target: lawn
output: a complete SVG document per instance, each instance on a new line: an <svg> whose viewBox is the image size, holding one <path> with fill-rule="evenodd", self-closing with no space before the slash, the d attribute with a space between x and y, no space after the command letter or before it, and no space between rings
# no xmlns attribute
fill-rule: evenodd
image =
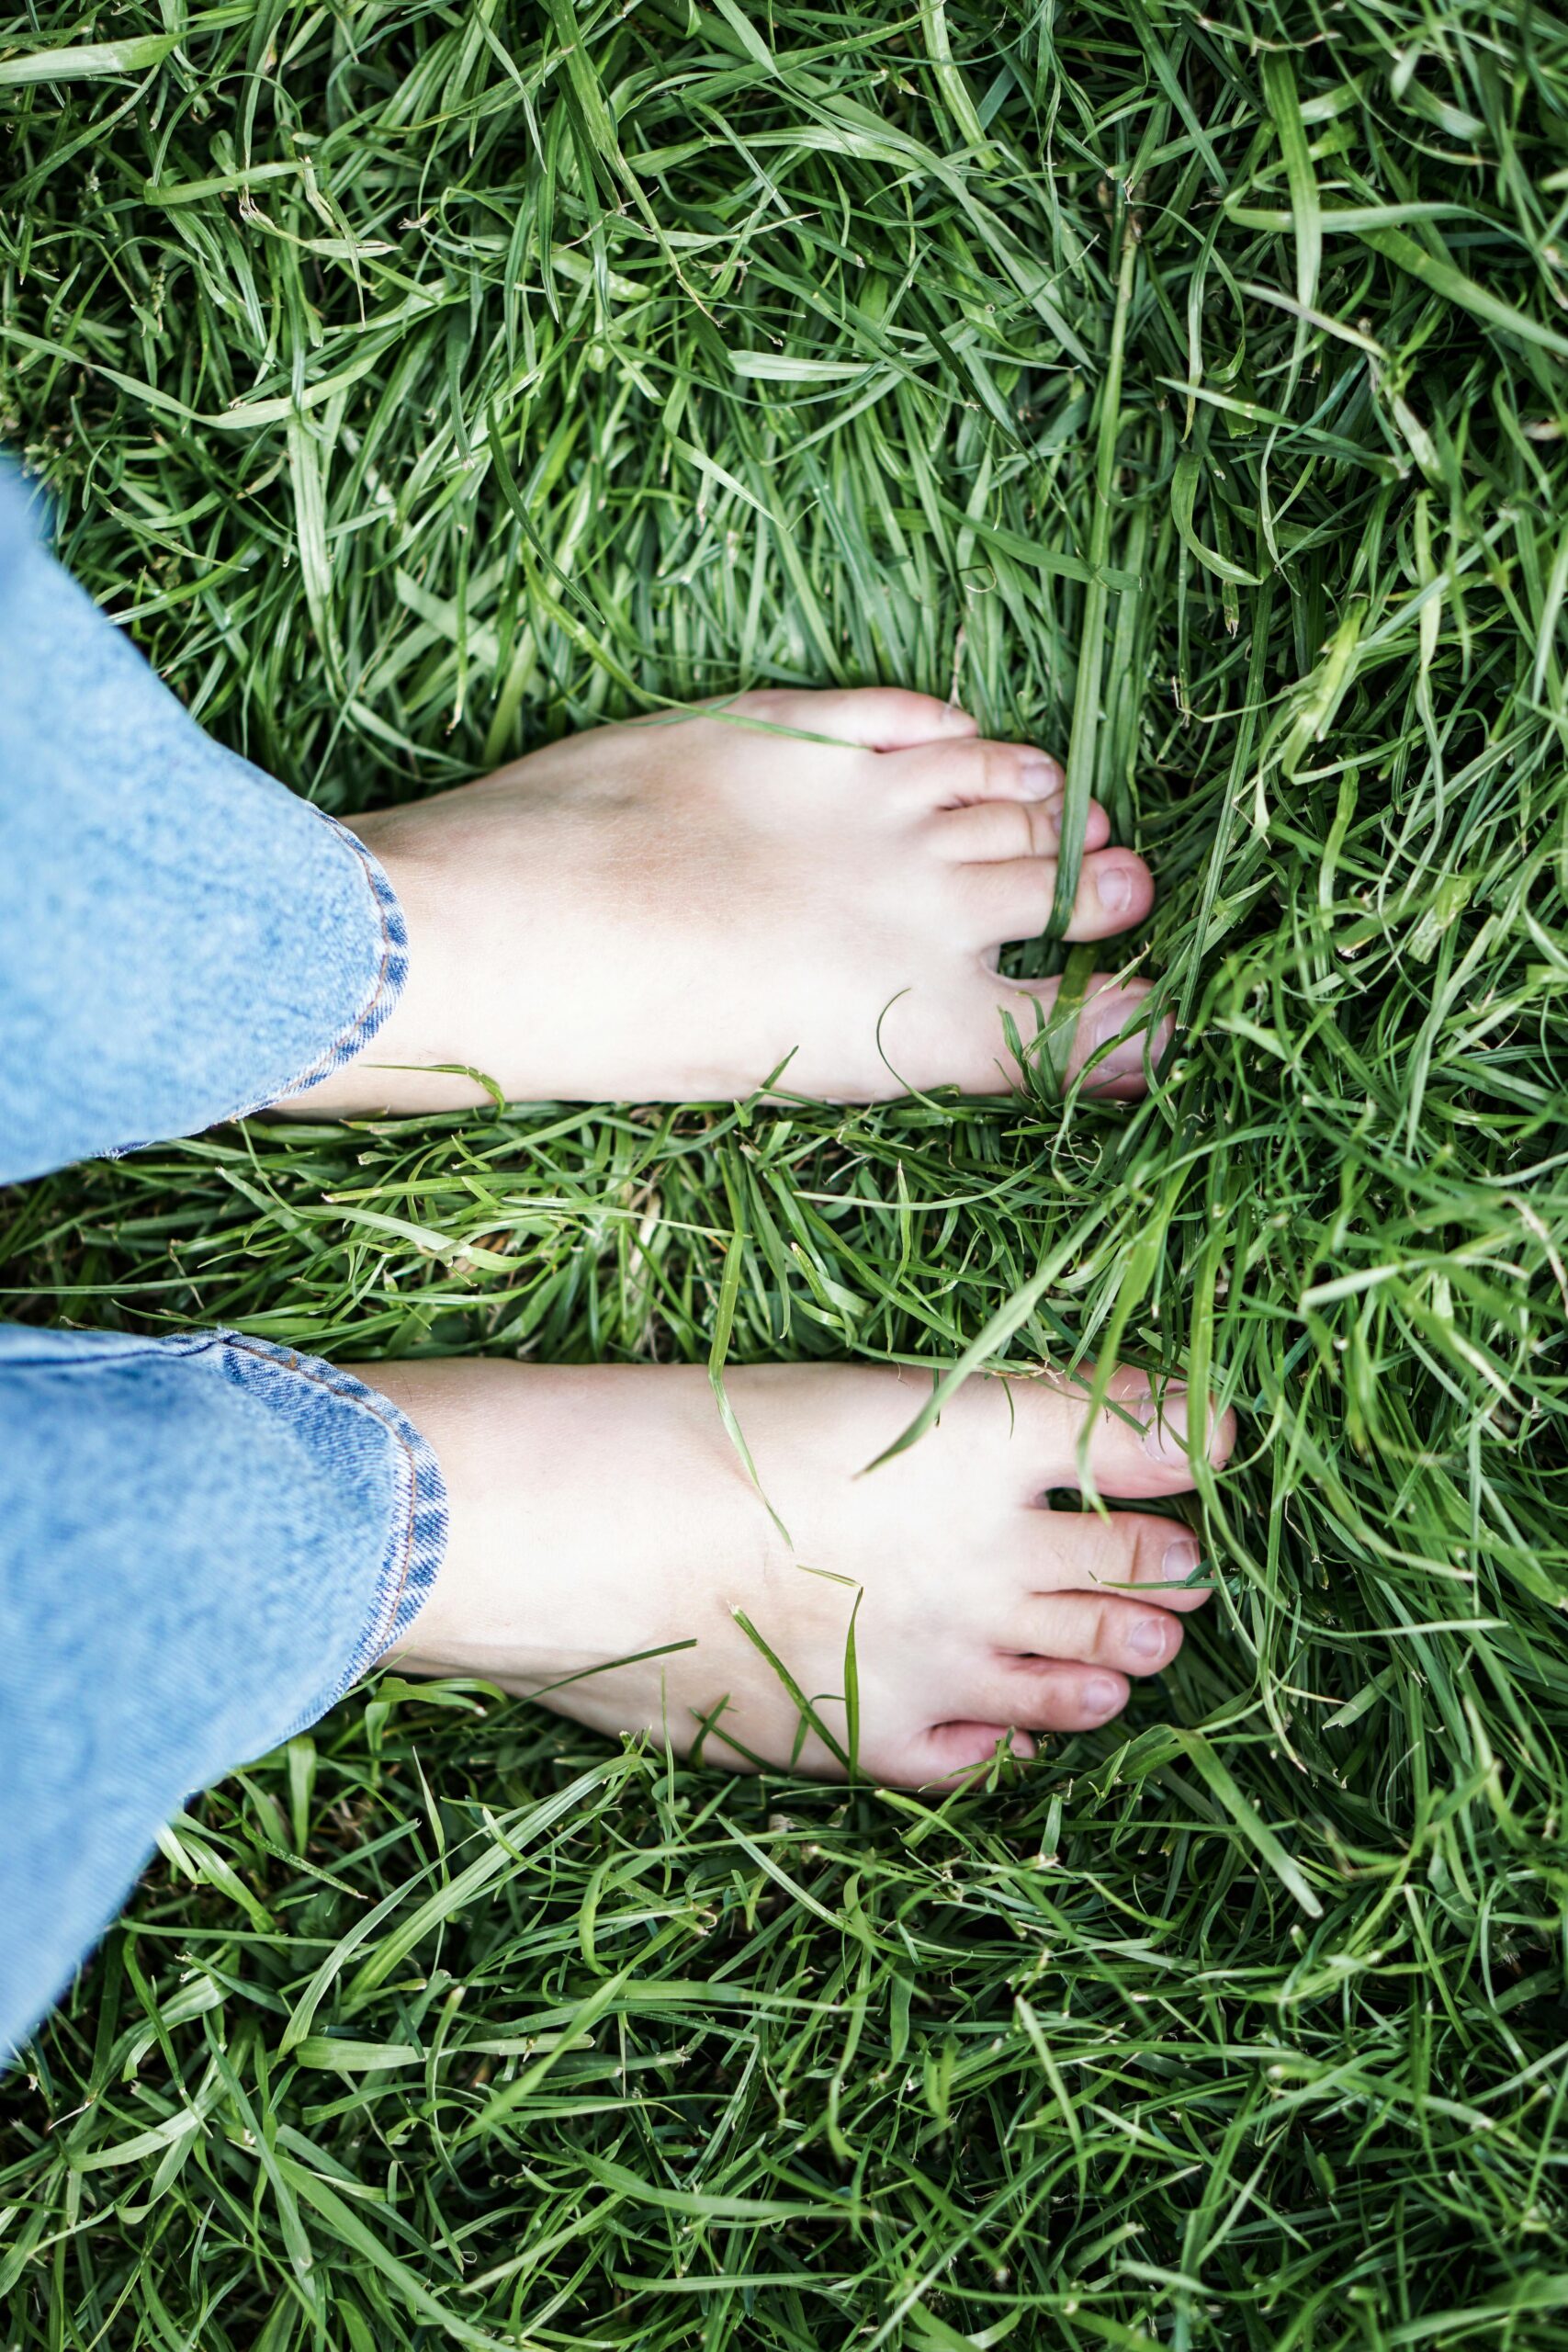
<svg viewBox="0 0 1568 2352"><path fill-rule="evenodd" d="M1562 620L1568 582L1568 24L1549 9L1460 0L952 2L852 9L794 0L125 2L79 17L45 6L0 26L0 431L53 486L63 554L212 729L334 811L427 790L604 716L753 682L896 679L960 696L991 730L1057 745L1158 873L1160 908L1130 950L1186 1024L1146 1106L935 1097L880 1110L535 1105L414 1122L226 1130L0 1195L5 1313L142 1329L216 1319L331 1352L1010 1363L1118 1352L1213 1384L1242 1417L1236 1465L1201 1501L1222 1599L1122 1723L952 1800L694 1773L467 1686L380 1686L197 1804L0 2100L0 2338L9 2352L383 2352L476 2346L1336 2352L1568 2346L1568 711Z"/></svg>

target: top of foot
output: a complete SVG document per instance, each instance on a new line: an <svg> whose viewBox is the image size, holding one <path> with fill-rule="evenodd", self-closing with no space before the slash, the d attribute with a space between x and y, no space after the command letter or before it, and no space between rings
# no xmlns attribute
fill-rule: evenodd
<svg viewBox="0 0 1568 2352"><path fill-rule="evenodd" d="M876 1101L946 1084L993 1093L1018 1082L1000 1015L1010 1012L1026 1046L1054 1001L1057 983L1006 980L996 969L1002 944L1041 933L1054 903L1062 807L1062 771L1037 749L980 740L972 718L934 698L897 690L750 693L711 709L604 728L561 741L471 786L357 820L355 829L387 868L410 926L411 975L403 998L366 1053L284 1106L311 1115L450 1108L483 1098L472 1080L434 1069L452 1063L485 1071L510 1099L706 1100L749 1095L778 1070L786 1091L836 1101ZM1093 1058L1092 1091L1121 1097L1143 1091L1147 1039L1135 1025L1146 984L1098 978L1055 1057L1070 1077ZM1105 812L1091 805L1069 940L1105 939L1143 921L1155 895L1147 867L1132 851L1109 846Z"/></svg>
<svg viewBox="0 0 1568 2352"><path fill-rule="evenodd" d="M1036 1732L1102 1725L1127 1702L1130 1678L1159 1673L1180 1647L1183 1617L1203 1601L1196 1536L1159 1510L1193 1486L1195 1456L1223 1463L1234 1436L1230 1418L1122 1367L1093 1418L1081 1382L1049 1376L970 1381L920 1441L866 1475L930 1395L929 1376L855 1364L760 1366L732 1371L727 1385L767 1501L759 1495L721 1422L705 1370L687 1366L541 1367L491 1361L408 1361L362 1368L419 1422L442 1462L451 1510L448 1558L399 1660L409 1670L478 1674L609 1732L646 1733L726 1770L763 1762L840 1779L852 1766L882 1781L924 1786L985 1765L1003 1742L1027 1755ZM1044 1507L1088 1467L1103 1504L1077 1512Z"/></svg>

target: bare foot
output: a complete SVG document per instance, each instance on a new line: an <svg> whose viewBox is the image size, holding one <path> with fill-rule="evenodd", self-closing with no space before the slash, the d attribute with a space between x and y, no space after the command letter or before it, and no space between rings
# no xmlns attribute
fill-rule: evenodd
<svg viewBox="0 0 1568 2352"><path fill-rule="evenodd" d="M1032 1731L1091 1728L1126 1704L1129 1677L1158 1673L1180 1647L1181 1613L1201 1604L1198 1543L1178 1521L1117 1506L1109 1516L1042 1508L1047 1491L1077 1485L1083 1392L1043 1377L971 1380L922 1440L865 1476L857 1475L905 1429L931 1390L916 1374L851 1366L765 1366L731 1372L727 1389L786 1544L724 1430L704 1371L682 1367L534 1368L496 1362L428 1362L361 1366L360 1374L402 1405L432 1442L450 1488L448 1559L398 1662L414 1672L472 1673L533 1696L603 1731L649 1731L716 1764L790 1763L800 1741L801 1710L741 1617L812 1703L818 1724L798 1746L801 1769L840 1778L852 1744L863 1773L890 1784L926 1785L984 1762L1005 1736L1027 1755ZM1134 1504L1190 1489L1186 1396L1168 1387L1156 1410L1145 1376L1123 1368L1111 1384L1123 1409L1097 1417L1087 1455L1100 1495ZM859 1680L859 1736L852 1743L844 1666L852 1613ZM1207 1432L1210 1458L1222 1463L1234 1436L1228 1419Z"/></svg>
<svg viewBox="0 0 1568 2352"><path fill-rule="evenodd" d="M451 1108L483 1098L470 1080L433 1074L429 1066L457 1063L484 1070L511 1099L716 1099L750 1094L786 1060L785 1088L832 1101L876 1101L944 1083L995 1092L1017 1081L999 1012L1010 1012L1026 1046L1057 986L998 978L999 945L1041 932L1054 902L1062 771L1039 751L977 740L974 721L931 697L893 690L752 693L711 712L604 728L559 741L475 785L355 822L397 888L410 929L411 975L404 997L367 1053L286 1106L307 1114ZM1155 895L1147 868L1133 852L1106 846L1109 822L1092 808L1070 939L1105 938L1142 921ZM1095 979L1066 1050L1069 1074L1134 1023L1146 985ZM1145 1038L1134 1030L1092 1072L1095 1091L1126 1096L1143 1091Z"/></svg>

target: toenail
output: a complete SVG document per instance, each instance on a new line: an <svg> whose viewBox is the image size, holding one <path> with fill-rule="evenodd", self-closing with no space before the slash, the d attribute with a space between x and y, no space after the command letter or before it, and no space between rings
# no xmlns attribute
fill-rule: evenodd
<svg viewBox="0 0 1568 2352"><path fill-rule="evenodd" d="M1121 1687L1108 1676L1091 1677L1085 1686L1083 1695L1086 1711L1092 1715L1104 1716L1115 1713L1122 1702Z"/></svg>
<svg viewBox="0 0 1568 2352"><path fill-rule="evenodd" d="M1156 1396L1152 1395L1139 1401L1135 1409L1149 1421L1144 1447L1148 1453L1168 1463L1184 1464L1189 1461L1187 1394L1168 1389Z"/></svg>
<svg viewBox="0 0 1568 2352"><path fill-rule="evenodd" d="M1144 1028L1134 1029L1129 1036L1122 1034L1138 1014L1143 996L1135 988L1103 988L1086 1001L1078 1021L1077 1053L1082 1059L1100 1054L1090 1076L1090 1085L1103 1086L1117 1079L1142 1077L1148 1037Z"/></svg>
<svg viewBox="0 0 1568 2352"><path fill-rule="evenodd" d="M1026 752L1020 762L1020 776L1025 798L1044 799L1060 791L1062 783L1061 773L1055 763L1039 753Z"/></svg>
<svg viewBox="0 0 1568 2352"><path fill-rule="evenodd" d="M1163 1657L1167 1646L1167 1631L1156 1619L1149 1618L1138 1622L1130 1628L1128 1635L1128 1647L1135 1656L1147 1660L1153 1660Z"/></svg>
<svg viewBox="0 0 1568 2352"><path fill-rule="evenodd" d="M1134 884L1132 873L1127 867L1114 866L1098 875L1096 881L1096 893L1101 910L1108 914L1118 914L1130 910L1134 899Z"/></svg>
<svg viewBox="0 0 1568 2352"><path fill-rule="evenodd" d="M1189 1536L1172 1541L1166 1549L1162 1564L1162 1579L1168 1582L1184 1582L1197 1570L1201 1554L1196 1541Z"/></svg>

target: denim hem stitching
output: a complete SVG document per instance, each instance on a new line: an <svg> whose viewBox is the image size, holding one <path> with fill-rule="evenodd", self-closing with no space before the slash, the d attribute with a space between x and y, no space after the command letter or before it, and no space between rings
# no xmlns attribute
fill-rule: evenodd
<svg viewBox="0 0 1568 2352"><path fill-rule="evenodd" d="M312 808L312 813L355 852L371 891L381 931L380 960L367 1003L305 1072L220 1115L214 1125L243 1119L306 1091L353 1058L384 1024L403 991L409 970L407 927L399 900L380 864L356 836L325 811ZM107 1149L96 1156L116 1161L164 1138L142 1138Z"/></svg>
<svg viewBox="0 0 1568 2352"><path fill-rule="evenodd" d="M399 1449L397 1509L377 1574L375 1609L330 1693L279 1736L286 1740L321 1718L408 1631L435 1581L444 1560L449 1526L446 1485L433 1449L412 1422L391 1400L346 1372L287 1346L221 1329L213 1335L220 1343L274 1364L323 1387L378 1422Z"/></svg>
<svg viewBox="0 0 1568 2352"><path fill-rule="evenodd" d="M306 1091L354 1058L384 1024L403 991L409 970L408 933L400 906L384 868L356 835L324 810L312 811L357 856L371 891L381 929L381 953L378 971L367 1003L303 1073L229 1115L239 1119Z"/></svg>

